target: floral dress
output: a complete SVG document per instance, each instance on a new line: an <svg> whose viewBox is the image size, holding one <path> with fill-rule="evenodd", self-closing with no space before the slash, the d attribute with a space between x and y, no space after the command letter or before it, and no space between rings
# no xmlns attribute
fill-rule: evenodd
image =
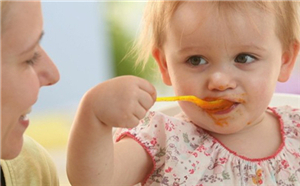
<svg viewBox="0 0 300 186"><path fill-rule="evenodd" d="M269 108L280 120L282 139L284 139L276 154L267 158L251 160L238 155L224 146L220 142L203 130L188 121L182 114L175 117L170 117L158 112L150 111L137 127L132 129L126 129L120 132L116 141L120 140L126 136L131 137L144 147L152 158L153 164L153 169L151 173L145 180L143 184L148 186L159 185L174 186L178 185L195 186L235 186L268 185L273 186L277 185L284 186L293 186L300 185L300 110L287 106L276 108Z"/></svg>

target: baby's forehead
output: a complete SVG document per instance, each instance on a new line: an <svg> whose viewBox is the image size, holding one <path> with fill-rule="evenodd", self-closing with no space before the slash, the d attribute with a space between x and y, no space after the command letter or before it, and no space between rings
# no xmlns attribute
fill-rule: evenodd
<svg viewBox="0 0 300 186"><path fill-rule="evenodd" d="M235 23L237 19L242 17L251 27L257 27L257 24L266 24L268 26L275 25L274 30L281 41L284 48L288 48L292 41L296 41L299 42L300 38L300 25L299 10L300 4L299 2L283 1L219 1L179 1L174 2L170 2L169 6L166 4L163 16L166 16L163 20L167 31L172 26L176 26L172 23L174 19L181 20L180 26L182 31L188 28L196 27L201 24L201 21L211 15L216 16L210 20L211 24L216 24L225 23L235 32ZM252 20L256 17L263 19L258 21ZM160 30L161 33L166 34L163 30ZM270 25L268 21L273 23ZM188 21L193 19L193 22ZM222 20L217 23L218 20Z"/></svg>
<svg viewBox="0 0 300 186"><path fill-rule="evenodd" d="M232 8L228 9L229 13L220 11L217 7L209 3L184 3L178 7L178 8L170 19L169 24L166 29L163 45L173 48L176 50L181 51L201 50L201 51L214 49L215 48L222 48L225 46L233 49L242 48L251 48L256 51L258 47L267 48L273 45L271 43L280 43L275 31L275 15L262 11L257 10L259 9L248 10L248 14Z"/></svg>
<svg viewBox="0 0 300 186"><path fill-rule="evenodd" d="M181 35L188 35L193 33L200 29L204 29L209 30L213 28L218 32L229 30L230 33L237 34L234 32L239 32L242 28L246 28L251 29L257 32L263 32L264 27L268 27L275 30L275 16L269 12L256 8L252 6L247 6L249 8L243 11L238 7L245 7L245 6L241 6L237 3L235 3L230 6L227 4L218 4L211 2L189 2L187 3L181 3L174 12L169 21L167 28L177 32L181 33Z"/></svg>
<svg viewBox="0 0 300 186"><path fill-rule="evenodd" d="M246 16L250 18L257 15L262 13L271 15L276 12L269 11L272 9L270 7L266 7L258 6L258 4L252 2L248 2L248 3L237 1L231 2L225 1L227 2L209 1L193 1L191 2L182 2L178 3L175 9L176 10L172 12L172 15L167 16L171 19L174 17L182 16L183 15L185 16L184 20L189 19L194 19L199 17L200 15L201 19L205 19L208 15L215 15L216 19L220 17L229 20L235 16L237 14Z"/></svg>

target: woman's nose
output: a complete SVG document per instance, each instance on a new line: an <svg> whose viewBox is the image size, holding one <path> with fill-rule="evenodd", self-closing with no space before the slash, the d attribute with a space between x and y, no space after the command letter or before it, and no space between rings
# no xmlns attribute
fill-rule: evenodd
<svg viewBox="0 0 300 186"><path fill-rule="evenodd" d="M41 48L41 57L40 61L37 66L38 66L36 70L38 74L41 86L49 86L54 84L58 82L60 78L60 75L58 70L56 66L53 62L49 57L45 51Z"/></svg>
<svg viewBox="0 0 300 186"><path fill-rule="evenodd" d="M232 73L228 72L220 71L219 71L212 73L209 77L208 85L208 89L212 91L224 91L229 89L233 89L236 88L237 85Z"/></svg>

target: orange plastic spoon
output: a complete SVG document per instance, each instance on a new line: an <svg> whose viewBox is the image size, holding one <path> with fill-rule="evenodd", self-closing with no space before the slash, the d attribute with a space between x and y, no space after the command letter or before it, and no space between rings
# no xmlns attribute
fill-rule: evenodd
<svg viewBox="0 0 300 186"><path fill-rule="evenodd" d="M205 101L195 96L187 95L189 96L183 96L165 97L159 97L155 100L158 101L187 101L195 103L198 106L204 109L209 111L214 112L220 111L225 109L228 108L233 105L233 102L226 100L220 99L212 101Z"/></svg>

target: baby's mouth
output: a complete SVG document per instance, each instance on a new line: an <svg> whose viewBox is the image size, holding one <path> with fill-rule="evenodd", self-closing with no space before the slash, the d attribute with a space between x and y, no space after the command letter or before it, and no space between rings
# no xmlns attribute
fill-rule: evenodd
<svg viewBox="0 0 300 186"><path fill-rule="evenodd" d="M205 110L209 112L216 112L228 109L229 108L235 103L231 101L226 99L218 98L205 98L204 100L210 103L216 102L215 103L218 101L218 104L214 104L214 106L212 107L208 107L203 110Z"/></svg>
<svg viewBox="0 0 300 186"><path fill-rule="evenodd" d="M236 100L232 100L228 98L216 98L208 97L203 100L208 101L223 100L222 104L220 104L220 106L214 108L206 109L204 110L207 112L211 114L225 114L230 112L231 111L244 101L245 100L241 100L241 99L237 101Z"/></svg>
<svg viewBox="0 0 300 186"><path fill-rule="evenodd" d="M229 109L236 104L238 104L233 102L229 102L217 108L210 109L206 109L206 111L211 113L215 113L228 110Z"/></svg>
<svg viewBox="0 0 300 186"><path fill-rule="evenodd" d="M233 102L232 105L231 105L227 107L221 108L223 109L217 109L219 110L215 109L217 110L208 111L208 113L215 114L226 114L230 112L240 104L240 103Z"/></svg>

